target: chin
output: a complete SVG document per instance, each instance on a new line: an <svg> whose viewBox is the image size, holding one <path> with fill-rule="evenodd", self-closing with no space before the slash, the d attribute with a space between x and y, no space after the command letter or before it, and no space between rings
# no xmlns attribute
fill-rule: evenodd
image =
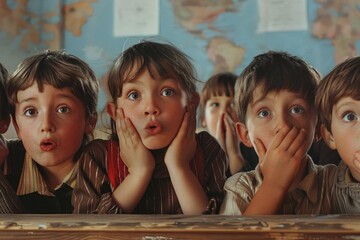
<svg viewBox="0 0 360 240"><path fill-rule="evenodd" d="M150 145L145 145L146 148L150 150L159 150L164 148L168 146L169 145L157 144L148 144Z"/></svg>

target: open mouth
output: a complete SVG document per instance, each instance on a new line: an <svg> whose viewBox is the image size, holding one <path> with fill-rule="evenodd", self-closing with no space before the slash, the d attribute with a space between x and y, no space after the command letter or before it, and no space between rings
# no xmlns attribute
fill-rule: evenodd
<svg viewBox="0 0 360 240"><path fill-rule="evenodd" d="M148 123L145 128L145 130L148 134L153 135L159 133L161 131L161 127L159 123L154 121L153 121L149 123Z"/></svg>
<svg viewBox="0 0 360 240"><path fill-rule="evenodd" d="M40 147L42 151L49 151L53 150L56 146L56 143L54 141L50 140L43 140L42 142L41 140Z"/></svg>

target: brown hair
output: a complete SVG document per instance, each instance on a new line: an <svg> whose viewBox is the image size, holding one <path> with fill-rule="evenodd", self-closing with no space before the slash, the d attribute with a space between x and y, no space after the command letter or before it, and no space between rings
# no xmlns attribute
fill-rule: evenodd
<svg viewBox="0 0 360 240"><path fill-rule="evenodd" d="M155 79L160 78L172 78L180 82L181 85L184 89L190 101L197 91L196 86L197 77L196 72L191 62L191 59L187 55L171 44L148 41L143 41L130 47L120 54L113 64L110 70L108 80L108 89L114 103L116 103L116 99L122 95L123 82L131 81L135 79L139 76L146 70L148 70L150 75ZM116 135L115 123L111 119L111 126L113 135Z"/></svg>
<svg viewBox="0 0 360 240"><path fill-rule="evenodd" d="M202 89L200 99L199 110L199 117L201 123L204 119L206 103L211 97L216 96L221 96L234 97L234 88L237 77L236 75L230 72L222 72L224 73L219 73L212 76L208 79Z"/></svg>
<svg viewBox="0 0 360 240"><path fill-rule="evenodd" d="M48 84L58 89L67 88L71 89L72 93L83 103L86 111L86 116L90 117L97 113L97 107L99 84L92 69L89 66L89 65L74 55L69 54L64 51L47 51L36 54L23 60L18 66L13 74L6 83L6 89L10 104L10 112L15 120L15 105L17 102L17 95L18 91L24 90L30 87L35 81L37 84L40 92L43 91L44 84ZM84 137L88 140L89 135Z"/></svg>
<svg viewBox="0 0 360 240"><path fill-rule="evenodd" d="M301 93L312 107L314 104L316 88L320 78L320 74L310 65L300 58L281 51L270 51L263 54L257 55L247 67L242 72L237 80L235 87L235 104L238 117L240 122L245 123L246 119L246 113L248 106L253 100L253 92L258 86L262 87L263 95L264 96L273 91L287 90L298 93Z"/></svg>
<svg viewBox="0 0 360 240"><path fill-rule="evenodd" d="M346 97L350 97L356 100L360 100L360 57L355 57L346 60L338 65L323 78L320 82L317 92L315 101L319 116L320 121L325 127L331 133L331 123L332 111L334 106L341 98Z"/></svg>

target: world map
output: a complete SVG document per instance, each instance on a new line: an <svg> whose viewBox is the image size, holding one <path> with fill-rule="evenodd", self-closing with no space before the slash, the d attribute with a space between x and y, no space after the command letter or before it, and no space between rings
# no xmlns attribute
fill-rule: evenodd
<svg viewBox="0 0 360 240"><path fill-rule="evenodd" d="M44 49L63 49L78 56L88 62L95 71L102 84L105 80L107 72L112 62L121 51L143 39L164 39L174 44L191 57L197 70L200 79L203 83L213 74L223 71L230 71L238 74L252 59L256 55L269 50L282 50L301 57L308 61L324 75L336 64L347 58L358 54L360 33L360 0L307 0L308 29L303 31L258 32L259 17L258 8L258 1L250 0L159 0L160 21L159 36L142 36L118 37L113 35L113 2L101 0L69 0L65 1L57 0L50 1L34 0L0 0L0 43L1 49L0 60L9 70L13 70L21 59ZM105 90L102 89L99 102L99 110L104 107L106 100Z"/></svg>

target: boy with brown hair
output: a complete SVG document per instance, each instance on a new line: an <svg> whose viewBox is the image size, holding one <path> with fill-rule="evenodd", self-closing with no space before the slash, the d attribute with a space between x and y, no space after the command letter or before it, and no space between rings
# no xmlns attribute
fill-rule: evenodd
<svg viewBox="0 0 360 240"><path fill-rule="evenodd" d="M307 153L313 143L317 122L317 115L314 103L317 85L320 77L316 70L300 58L291 55L285 52L270 51L259 55L245 68L238 79L235 89L235 101L237 113L240 122L237 125L237 132L242 142L249 147L253 146L258 154L259 158L259 164L254 171L234 175L228 179L224 186L226 193L220 213L225 214L242 214L246 215L265 214L326 214L336 212L336 205L342 201L331 197L336 189L336 175L337 167L331 164L324 166L315 165Z"/></svg>

